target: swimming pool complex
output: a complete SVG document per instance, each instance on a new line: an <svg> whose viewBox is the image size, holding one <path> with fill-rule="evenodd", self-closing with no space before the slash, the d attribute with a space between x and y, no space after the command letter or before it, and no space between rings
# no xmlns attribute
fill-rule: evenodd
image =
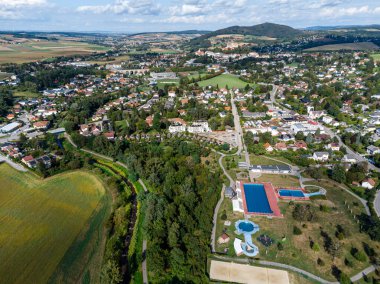
<svg viewBox="0 0 380 284"><path fill-rule="evenodd" d="M252 235L258 232L260 229L258 225L248 220L240 220L235 223L236 231L237 229L237 234L243 234L244 236L245 242L238 243L241 247L242 253L246 255L247 256L252 257L256 256L259 252L259 250L257 246L253 244L252 239ZM235 251L239 251L236 248L235 249Z"/></svg>

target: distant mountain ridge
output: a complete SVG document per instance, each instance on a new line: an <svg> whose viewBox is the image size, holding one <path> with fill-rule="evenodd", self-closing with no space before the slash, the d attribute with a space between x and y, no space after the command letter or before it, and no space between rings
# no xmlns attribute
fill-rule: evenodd
<svg viewBox="0 0 380 284"><path fill-rule="evenodd" d="M325 31L341 29L350 29L354 30L361 29L380 29L380 25L378 24L373 24L371 25L347 25L329 26L313 26L304 28L303 30L316 31Z"/></svg>

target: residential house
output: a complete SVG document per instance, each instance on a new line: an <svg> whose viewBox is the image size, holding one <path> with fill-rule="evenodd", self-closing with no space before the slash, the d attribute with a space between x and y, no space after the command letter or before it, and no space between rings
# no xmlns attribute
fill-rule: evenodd
<svg viewBox="0 0 380 284"><path fill-rule="evenodd" d="M274 149L269 143L265 143L264 146L265 150L268 152L272 152Z"/></svg>
<svg viewBox="0 0 380 284"><path fill-rule="evenodd" d="M230 239L230 237L225 233L223 233L218 239L218 244L225 244L229 243Z"/></svg>
<svg viewBox="0 0 380 284"><path fill-rule="evenodd" d="M367 147L367 152L369 155L373 155L378 154L380 153L380 148L372 145L371 145Z"/></svg>
<svg viewBox="0 0 380 284"><path fill-rule="evenodd" d="M375 187L376 183L373 179L369 178L364 180L363 180L361 184L362 187L368 189L373 189Z"/></svg>
<svg viewBox="0 0 380 284"><path fill-rule="evenodd" d="M313 160L317 161L324 162L328 161L329 157L329 153L327 152L314 152L312 158Z"/></svg>

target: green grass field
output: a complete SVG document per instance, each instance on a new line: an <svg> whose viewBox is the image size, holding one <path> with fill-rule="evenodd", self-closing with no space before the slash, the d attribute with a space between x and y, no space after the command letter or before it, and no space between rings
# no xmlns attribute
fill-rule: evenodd
<svg viewBox="0 0 380 284"><path fill-rule="evenodd" d="M215 86L213 87L219 86L219 88L224 88L228 85L228 88L243 88L248 84L237 77L233 75L227 74L223 74L210 79L198 82L199 87Z"/></svg>
<svg viewBox="0 0 380 284"><path fill-rule="evenodd" d="M72 261L77 265L77 269L82 268L81 261L90 261L91 255L84 259L74 257L81 254L84 247L78 245L84 242L93 224L93 218L99 218L98 213L102 210L97 210L105 197L105 189L101 181L92 174L82 171L71 172L62 174L43 180L29 173L21 173L3 163L0 167L0 182L1 186L0 193L0 258L4 260L0 268L0 278L2 283L46 283L57 270L65 270L69 273L70 257L73 257ZM105 216L101 216L99 223L102 224ZM64 275L66 280L72 275ZM80 273L91 273L88 271L80 271Z"/></svg>
<svg viewBox="0 0 380 284"><path fill-rule="evenodd" d="M351 43L333 44L320 46L312 48L306 49L303 51L331 51L348 50L357 51L355 50L365 51L369 50L373 51L375 50L379 50L379 47L375 44L371 42L357 42L355 43Z"/></svg>
<svg viewBox="0 0 380 284"><path fill-rule="evenodd" d="M371 54L371 56L374 60L376 62L380 62L380 53L374 53L376 54Z"/></svg>
<svg viewBox="0 0 380 284"><path fill-rule="evenodd" d="M179 81L181 80L177 79L164 79L162 80L157 80L157 84L158 88L160 88L161 89L165 87L165 85L173 85L173 84L177 86L179 85Z"/></svg>
<svg viewBox="0 0 380 284"><path fill-rule="evenodd" d="M14 98L15 97L28 98L36 98L40 96L40 94L31 92L25 92L17 91L13 93Z"/></svg>

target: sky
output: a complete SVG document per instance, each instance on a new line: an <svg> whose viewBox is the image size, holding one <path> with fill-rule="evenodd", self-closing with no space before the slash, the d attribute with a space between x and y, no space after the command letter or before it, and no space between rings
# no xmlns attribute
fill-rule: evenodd
<svg viewBox="0 0 380 284"><path fill-rule="evenodd" d="M96 31L130 33L140 32L173 31L196 29L201 30L214 30L234 25L243 25L248 26L266 22L285 24L297 28L313 26L365 24L380 24L380 0L374 0L188 0L182 1L172 0L18 0L0 0L0 30L49 31Z"/></svg>

